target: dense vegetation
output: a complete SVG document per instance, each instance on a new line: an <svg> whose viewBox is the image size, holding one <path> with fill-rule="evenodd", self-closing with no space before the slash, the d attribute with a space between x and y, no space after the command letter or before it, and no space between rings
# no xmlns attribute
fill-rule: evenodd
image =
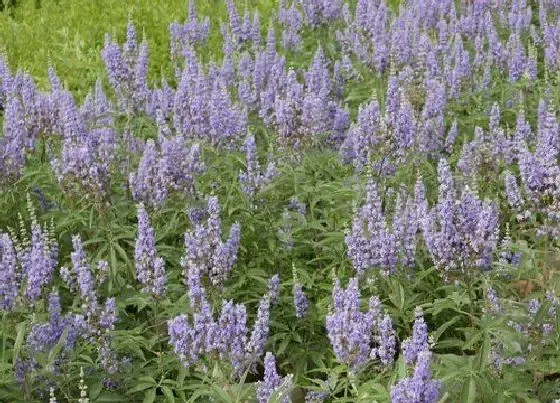
<svg viewBox="0 0 560 403"><path fill-rule="evenodd" d="M383 0L219 1L150 1L21 0L0 2L0 208L0 292L1 328L0 401L30 401L403 402L550 402L560 398L560 249L560 136L557 108L560 103L560 3L555 0L475 0L470 3L422 0L387 3Z"/></svg>

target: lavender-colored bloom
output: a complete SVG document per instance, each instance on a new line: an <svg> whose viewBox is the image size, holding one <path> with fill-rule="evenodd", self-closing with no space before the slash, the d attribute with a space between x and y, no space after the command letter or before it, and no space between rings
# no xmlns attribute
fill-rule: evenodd
<svg viewBox="0 0 560 403"><path fill-rule="evenodd" d="M368 164L369 154L374 151L376 146L381 142L381 132L383 128L382 118L379 104L377 100L373 100L366 104L361 104L358 111L357 123L351 127L341 147L341 152L346 161L353 163L356 168L360 170Z"/></svg>
<svg viewBox="0 0 560 403"><path fill-rule="evenodd" d="M197 16L196 9L195 0L189 0L188 7L188 17L184 24L174 22L169 26L169 30L171 42L171 53L173 57L177 59L182 53L184 47L207 41L209 34L210 24L209 17L199 20Z"/></svg>
<svg viewBox="0 0 560 403"><path fill-rule="evenodd" d="M266 171L262 171L257 156L256 144L254 136L248 135L244 144L244 149L246 156L246 171L239 174L239 178L243 192L249 196L252 196L258 192L272 180L276 175L275 164L271 161L269 163Z"/></svg>
<svg viewBox="0 0 560 403"><path fill-rule="evenodd" d="M272 304L276 304L279 302L280 296L280 278L278 274L276 274L270 278L267 283L268 295Z"/></svg>
<svg viewBox="0 0 560 403"><path fill-rule="evenodd" d="M499 314L502 310L500 305L500 301L495 289L488 287L486 291L486 297L489 305L490 311L491 313L495 314Z"/></svg>
<svg viewBox="0 0 560 403"><path fill-rule="evenodd" d="M237 9L233 1L231 0L226 0L226 4L229 18L229 23L231 31L235 36L239 36L241 32L241 24L239 15L237 11Z"/></svg>
<svg viewBox="0 0 560 403"><path fill-rule="evenodd" d="M439 397L441 383L431 379L430 362L432 352L424 351L419 354L413 377L403 379L391 388L391 403L435 403Z"/></svg>
<svg viewBox="0 0 560 403"><path fill-rule="evenodd" d="M305 215L306 211L306 204L302 202L300 202L296 197L292 197L289 201L288 205L290 209L297 211L300 215Z"/></svg>
<svg viewBox="0 0 560 403"><path fill-rule="evenodd" d="M87 262L86 256L80 236L77 235L72 237L73 251L71 257L73 268L73 272L77 280L77 283L79 294L82 300L82 307L88 321L96 314L98 307L98 302L96 286L91 267Z"/></svg>
<svg viewBox="0 0 560 403"><path fill-rule="evenodd" d="M500 245L500 249L499 262L503 265L510 265L514 267L519 267L520 262L522 254L514 249L512 240L508 232L502 240Z"/></svg>
<svg viewBox="0 0 560 403"><path fill-rule="evenodd" d="M508 41L507 46L509 53L508 63L509 65L509 80L513 82L519 80L525 70L526 60L525 50L523 46L517 33L511 33Z"/></svg>
<svg viewBox="0 0 560 403"><path fill-rule="evenodd" d="M321 24L332 23L341 17L342 6L343 2L340 0L303 0L301 4L303 8L306 19L308 23L315 26Z"/></svg>
<svg viewBox="0 0 560 403"><path fill-rule="evenodd" d="M535 317L541 305L538 299L534 298L530 300L529 301L527 305L527 309L530 315L534 317Z"/></svg>
<svg viewBox="0 0 560 403"><path fill-rule="evenodd" d="M196 224L194 230L185 233L185 240L186 254L182 264L186 274L192 269L196 270L200 275L208 275L213 284L221 284L227 279L232 268L236 261L240 238L240 228L238 223L234 224L230 230L229 239L225 242L221 241L221 233L220 206L217 197L210 197L208 201L208 213L209 215L206 226L200 224Z"/></svg>
<svg viewBox="0 0 560 403"><path fill-rule="evenodd" d="M305 75L304 97L302 105L301 120L303 133L307 135L314 135L324 133L328 133L332 126L331 104L329 102L329 98L332 92L333 86L330 78L330 74L327 68L326 61L322 48L318 48L316 52L311 65Z"/></svg>
<svg viewBox="0 0 560 403"><path fill-rule="evenodd" d="M299 319L303 318L307 313L309 305L309 302L302 289L302 285L300 283L296 282L293 287L293 296L294 304L296 311L296 317Z"/></svg>
<svg viewBox="0 0 560 403"><path fill-rule="evenodd" d="M538 74L537 53L535 49L536 48L530 47L529 49L529 53L526 64L526 69L525 73L528 78L533 81L537 79Z"/></svg>
<svg viewBox="0 0 560 403"><path fill-rule="evenodd" d="M59 182L63 184L69 191L84 191L94 197L104 196L108 188L110 176L109 166L113 159L116 148L116 137L113 129L109 127L112 123L105 115L106 106L97 106L81 112L77 107L71 93L64 93L59 100L60 106L60 125L62 132L63 141L60 159L56 157L50 162ZM90 102L99 103L103 102L100 93ZM90 131L88 124L94 125ZM77 183L79 188L75 189Z"/></svg>
<svg viewBox="0 0 560 403"><path fill-rule="evenodd" d="M26 155L25 144L27 135L25 130L24 109L21 101L16 94L8 93L7 100L4 107L3 131L4 135L0 140L0 182L7 182L17 180L20 176L23 170Z"/></svg>
<svg viewBox="0 0 560 403"><path fill-rule="evenodd" d="M517 184L517 180L515 176L510 173L512 172L506 171L505 178L506 194L509 206L514 209L519 209L523 205L524 201Z"/></svg>
<svg viewBox="0 0 560 403"><path fill-rule="evenodd" d="M52 249L54 249L49 244L47 235L41 228L39 224L33 222L32 227L32 237L30 247L24 252L25 256L22 262L22 273L26 280L25 291L25 295L29 300L34 301L40 297L43 288L51 281L54 269L56 265L56 254L53 259Z"/></svg>
<svg viewBox="0 0 560 403"><path fill-rule="evenodd" d="M177 316L168 322L169 343L173 346L175 352L186 367L198 362L202 355L206 355L229 360L238 376L244 372L248 365L252 365L262 354L268 333L268 319L270 304L268 296L264 297L259 308L254 330L248 343L247 340L247 316L245 306L235 304L231 301L223 301L221 312L217 321L213 318L211 305L205 296L205 292L200 283L200 277L189 282L189 292L194 313L191 321L186 315ZM197 304L193 305L192 296L196 292L198 300ZM191 287L197 287L198 291L192 289ZM263 308L263 302L267 306Z"/></svg>
<svg viewBox="0 0 560 403"><path fill-rule="evenodd" d="M259 403L267 403L271 402L270 398L274 396L278 398L273 401L284 403L292 402L289 393L292 382L291 375L283 378L276 372L276 361L274 355L267 351L264 361L264 379L258 382L257 389L257 399Z"/></svg>
<svg viewBox="0 0 560 403"><path fill-rule="evenodd" d="M372 312L361 313L360 308L358 282L357 278L351 278L346 290L342 288L338 279L335 279L333 290L333 309L331 314L327 315L326 320L326 326L329 339L335 354L338 360L348 365L351 371L355 372L360 370L370 359L371 349L371 336L377 319Z"/></svg>
<svg viewBox="0 0 560 403"><path fill-rule="evenodd" d="M402 347L406 363L412 363L416 361L420 353L429 350L428 339L428 329L426 323L425 323L422 309L418 307L415 311L415 316L416 318L413 327L413 333L410 338L403 342Z"/></svg>
<svg viewBox="0 0 560 403"><path fill-rule="evenodd" d="M135 259L138 281L143 285L142 292L159 296L163 295L165 291L165 271L164 262L162 258L157 257L154 233L153 229L150 225L149 217L143 205L142 203L138 207L138 234L136 239L135 254Z"/></svg>
<svg viewBox="0 0 560 403"><path fill-rule="evenodd" d="M107 331L111 331L114 330L116 319L117 321L116 313L117 309L116 308L116 301L114 297L113 297L106 300L105 305L99 317L99 326Z"/></svg>
<svg viewBox="0 0 560 403"><path fill-rule="evenodd" d="M383 275L388 275L396 271L398 263L408 266L413 265L414 261L416 229L416 213L411 202L402 204L397 214L404 213L402 217L398 216L393 224L393 228L389 229L386 218L382 209L382 202L376 186L371 180L367 186L366 200L363 206L355 213L350 232L346 236L345 241L348 248L348 255L352 261L354 269L360 274L371 268L378 267Z"/></svg>
<svg viewBox="0 0 560 403"><path fill-rule="evenodd" d="M299 33L303 26L303 17L296 5L295 0L289 8L284 8L284 4L280 4L279 19L284 27L282 35L284 49L289 50L298 50L301 45L301 38Z"/></svg>
<svg viewBox="0 0 560 403"><path fill-rule="evenodd" d="M146 143L144 150L138 169L137 173L131 173L129 179L129 184L135 201L141 201L149 205L157 206L161 206L163 202L167 199L168 191L168 178L163 164L163 160L159 158L159 154L154 141L150 138Z"/></svg>
<svg viewBox="0 0 560 403"><path fill-rule="evenodd" d="M37 324L33 326L26 339L26 344L32 352L46 352L50 350L60 341L65 331L66 335L63 346L63 353L73 348L77 340L82 334L84 327L84 323L82 319L79 315L68 314L64 316L61 315L60 297L54 293L49 295L49 320L47 323Z"/></svg>
<svg viewBox="0 0 560 403"><path fill-rule="evenodd" d="M0 286L0 309L3 311L10 311L14 308L15 300L18 295L19 285L17 269L17 261L16 254L13 243L8 234L4 233L0 235L0 276L2 279Z"/></svg>
<svg viewBox="0 0 560 403"><path fill-rule="evenodd" d="M467 189L463 193L461 197L457 200L452 177L447 162L441 160L438 166L438 177L440 182L438 203L426 215L422 221L424 239L436 266L445 270L476 268L487 269L491 264L493 253L497 246L498 238L498 210L495 204L487 201L481 201L474 193Z"/></svg>
<svg viewBox="0 0 560 403"><path fill-rule="evenodd" d="M396 351L396 334L393 328L392 321L389 315L386 315L382 320L378 322L377 337L377 342L378 346L371 351L370 356L373 359L379 359L383 365L389 365L394 362Z"/></svg>
<svg viewBox="0 0 560 403"><path fill-rule="evenodd" d="M280 137L281 144L288 144L293 143L301 137L302 125L301 127L299 115L302 108L303 96L303 86L297 80L296 74L294 70L290 70L287 75L285 86L283 94L277 94L273 104L275 124Z"/></svg>
<svg viewBox="0 0 560 403"><path fill-rule="evenodd" d="M146 41L139 44L137 43L135 29L133 23L129 22L127 30L127 40L121 49L117 43L113 42L109 35L106 35L104 48L101 53L103 60L105 64L110 83L117 94L120 111L129 116L144 110L147 101L150 95L147 86L147 77L148 49Z"/></svg>
<svg viewBox="0 0 560 403"><path fill-rule="evenodd" d="M170 186L173 190L188 195L194 192L195 179L196 175L204 171L205 167L201 157L201 150L198 144L187 146L185 139L181 136L172 137L164 139L161 145L161 160L160 164Z"/></svg>
<svg viewBox="0 0 560 403"><path fill-rule="evenodd" d="M490 132L494 132L498 129L500 121L500 110L498 104L494 102L491 109L490 115L489 128Z"/></svg>
<svg viewBox="0 0 560 403"><path fill-rule="evenodd" d="M266 60L269 65L273 65L275 61L277 55L276 50L276 38L274 26L271 20L267 33L266 50Z"/></svg>
<svg viewBox="0 0 560 403"><path fill-rule="evenodd" d="M244 366L245 362L245 351L247 340L247 316L245 306L239 304L235 305L230 301L223 301L222 309L218 323L219 329L219 335L217 339L217 346L222 356L227 356L237 374L245 370Z"/></svg>
<svg viewBox="0 0 560 403"><path fill-rule="evenodd" d="M308 391L305 396L305 403L321 403L325 401L329 396L329 392L315 391Z"/></svg>
<svg viewBox="0 0 560 403"><path fill-rule="evenodd" d="M239 135L246 131L247 123L247 111L233 106L231 98L223 81L219 80L213 83L208 105L209 111L207 136L213 145L222 145L230 148L237 140Z"/></svg>
<svg viewBox="0 0 560 403"><path fill-rule="evenodd" d="M455 118L446 138L445 143L445 148L448 153L452 153L453 149L457 136L458 132L457 127L457 122Z"/></svg>
<svg viewBox="0 0 560 403"><path fill-rule="evenodd" d="M249 362L254 362L263 354L265 345L269 334L269 322L271 301L269 297L265 296L260 300L256 318L246 349L246 356Z"/></svg>

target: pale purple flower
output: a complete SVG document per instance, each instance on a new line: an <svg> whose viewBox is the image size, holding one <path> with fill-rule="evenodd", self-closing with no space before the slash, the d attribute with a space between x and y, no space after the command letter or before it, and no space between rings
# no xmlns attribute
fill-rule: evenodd
<svg viewBox="0 0 560 403"><path fill-rule="evenodd" d="M438 401L441 385L441 381L432 380L430 368L431 352L427 351L423 351L418 356L414 373L412 377L403 379L391 388L391 403L434 403Z"/></svg>
<svg viewBox="0 0 560 403"><path fill-rule="evenodd" d="M15 301L18 295L19 285L19 281L17 269L17 259L14 247L13 242L8 234L2 233L0 236L0 276L3 280L0 284L0 309L3 311L11 311L14 307Z"/></svg>
<svg viewBox="0 0 560 403"><path fill-rule="evenodd" d="M101 53L102 58L105 64L109 81L117 95L120 111L128 116L135 114L145 109L146 103L150 96L147 84L148 49L146 40L139 44L137 42L135 28L133 23L129 21L127 31L127 41L121 47L111 39L110 35L106 35L104 47Z"/></svg>
<svg viewBox="0 0 560 403"><path fill-rule="evenodd" d="M415 311L415 321L413 326L412 335L402 343L402 351L403 351L406 363L412 363L416 361L420 353L429 350L428 339L428 329L426 323L425 323L422 309L418 307Z"/></svg>
<svg viewBox="0 0 560 403"><path fill-rule="evenodd" d="M307 313L309 306L309 302L303 291L301 283L295 282L293 288L293 296L294 304L296 312L296 317L299 319L303 318Z"/></svg>
<svg viewBox="0 0 560 403"><path fill-rule="evenodd" d="M516 178L510 171L506 171L505 175L505 179L506 193L508 203L510 207L516 210L520 208L524 203L524 201L519 189Z"/></svg>
<svg viewBox="0 0 560 403"><path fill-rule="evenodd" d="M140 202L140 201L152 206L161 206L168 196L169 178L166 171L165 160L161 158L156 145L151 138L146 143L142 157L139 164L137 172L130 173L129 181L129 185L131 189L134 200Z"/></svg>
<svg viewBox="0 0 560 403"><path fill-rule="evenodd" d="M75 235L72 239L73 249L71 253L72 266L73 274L76 278L76 282L79 294L82 301L82 307L88 321L90 321L96 313L98 309L98 299L95 279L93 275L91 267L87 261L86 255L84 249L83 244L79 235Z"/></svg>
<svg viewBox="0 0 560 403"><path fill-rule="evenodd" d="M257 399L259 403L268 403L272 402L271 398L272 396L276 397L275 402L286 403L291 402L290 391L292 383L291 375L283 378L277 373L276 366L276 361L274 355L267 351L264 361L264 379L257 384Z"/></svg>
<svg viewBox="0 0 560 403"><path fill-rule="evenodd" d="M264 188L276 175L276 169L273 161L269 162L266 171L262 170L258 160L256 144L254 136L248 135L244 144L244 148L246 159L246 171L241 171L239 175L239 180L244 193L251 197Z"/></svg>
<svg viewBox="0 0 560 403"><path fill-rule="evenodd" d="M22 268L22 273L25 279L25 296L31 301L37 300L41 295L43 288L51 281L55 267L57 263L57 254L51 253L58 247L50 242L47 234L37 222L32 224L32 232L31 245L24 252L24 256L21 262Z"/></svg>
<svg viewBox="0 0 560 403"><path fill-rule="evenodd" d="M364 313L360 311L360 296L357 278L351 278L346 289L342 288L338 279L334 280L333 294L333 305L331 313L326 318L326 326L329 339L337 359L349 366L350 371L356 372L365 366L372 357L378 354L372 352L373 342L372 338L374 329L378 320L379 309L372 309ZM385 359L387 355L383 351L380 355Z"/></svg>
<svg viewBox="0 0 560 403"><path fill-rule="evenodd" d="M240 226L236 223L231 227L228 240L224 243L221 239L222 235L220 213L220 206L217 197L210 197L208 201L208 217L206 225L197 222L193 231L189 231L185 233L185 242L186 254L183 260L182 265L186 274L193 269L201 275L207 275L214 285L222 284L228 278L232 268L236 261L240 238Z"/></svg>
<svg viewBox="0 0 560 403"><path fill-rule="evenodd" d="M269 322L271 301L269 297L265 295L260 301L253 329L246 347L246 356L249 362L254 362L263 354L265 346L269 333Z"/></svg>
<svg viewBox="0 0 560 403"><path fill-rule="evenodd" d="M163 259L157 255L154 232L150 224L149 217L143 205L144 204L138 204L138 232L136 240L135 253L135 261L138 281L143 285L142 292L159 296L165 294L165 284L166 280L165 271L165 265Z"/></svg>
<svg viewBox="0 0 560 403"><path fill-rule="evenodd" d="M279 302L280 298L280 278L278 274L276 274L270 278L267 283L267 289L268 295L272 304L276 304Z"/></svg>

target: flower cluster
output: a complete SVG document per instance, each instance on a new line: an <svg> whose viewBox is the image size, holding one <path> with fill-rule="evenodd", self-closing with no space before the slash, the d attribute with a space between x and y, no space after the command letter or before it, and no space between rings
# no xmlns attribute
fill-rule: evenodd
<svg viewBox="0 0 560 403"><path fill-rule="evenodd" d="M138 210L138 232L136 240L135 253L135 261L137 273L137 279L143 286L142 291L157 296L162 296L165 292L165 284L166 280L165 269L165 263L162 257L157 257L154 232L150 224L149 217L143 205L139 203Z"/></svg>
<svg viewBox="0 0 560 403"><path fill-rule="evenodd" d="M101 260L95 269L88 263L81 237L77 235L72 238L73 250L71 254L72 266L71 270L65 267L60 269L61 276L70 290L76 291L82 308L84 325L81 331L82 337L97 347L102 366L110 373L116 372L118 368L115 353L111 347L112 339L111 333L115 328L115 324L117 320L117 312L116 301L114 297L107 298L104 303L101 303L98 290L107 277L107 270L108 264Z"/></svg>
<svg viewBox="0 0 560 403"><path fill-rule="evenodd" d="M248 332L246 307L241 304L235 304L231 301L223 301L221 311L218 320L214 319L211 303L206 299L206 292L195 272L191 272L189 282L190 303L193 310L192 320L186 315L180 315L173 318L168 323L169 342L183 364L187 367L199 363L202 356L217 356L231 364L236 374L240 375L248 368L253 368L255 363L263 353L265 344L268 337L268 326L270 311L270 299L267 294L261 299L253 329L249 336Z"/></svg>
<svg viewBox="0 0 560 403"><path fill-rule="evenodd" d="M159 207L166 201L172 191L178 192L179 194L188 195L194 193L195 177L204 170L204 165L201 159L199 145L188 146L184 138L179 135L168 138L163 138L157 143L151 139L146 142L142 157L139 164L137 172L132 172L129 177L129 183L134 200L152 206Z"/></svg>
<svg viewBox="0 0 560 403"><path fill-rule="evenodd" d="M0 306L3 311L10 311L14 310L19 301L25 300L33 303L41 297L46 288L52 281L55 267L58 263L58 256L59 248L54 236L52 227L42 226L38 223L34 211L30 205L31 201L28 198L28 206L31 216L31 239L29 239L23 224L23 220L20 216L20 235L0 233L0 273L3 277L4 281L0 287Z"/></svg>
<svg viewBox="0 0 560 403"><path fill-rule="evenodd" d="M335 279L333 291L333 309L331 314L327 315L326 324L329 339L338 360L348 365L351 371L356 372L363 368L371 360L379 359L386 366L394 361L396 338L389 315L382 316L379 299L375 297L370 298L368 311L364 313L360 311L360 295L357 278L351 278L346 290L342 288L339 280Z"/></svg>
<svg viewBox="0 0 560 403"><path fill-rule="evenodd" d="M249 196L252 196L259 191L270 182L277 174L275 161L269 161L268 165L265 171L262 171L258 160L256 144L254 136L248 135L244 144L244 149L246 157L246 171L240 172L239 179L243 192Z"/></svg>
<svg viewBox="0 0 560 403"><path fill-rule="evenodd" d="M292 379L291 374L283 378L277 373L276 366L276 360L273 354L267 351L264 361L264 379L258 382L257 389L257 399L259 403L269 403L274 396L274 401L282 403L287 403L291 402L290 394L289 394L292 384Z"/></svg>
<svg viewBox="0 0 560 403"><path fill-rule="evenodd" d="M438 165L439 195L437 204L430 210L422 221L422 229L425 241L436 267L445 270L466 270L474 268L488 269L492 261L493 254L497 247L498 241L498 208L494 203L480 200L472 190L465 189L461 197L457 198L453 180L449 165L443 158Z"/></svg>
<svg viewBox="0 0 560 403"><path fill-rule="evenodd" d="M169 29L171 44L171 54L176 58L180 57L184 48L195 44L204 42L208 40L210 27L210 22L208 16L201 20L197 19L196 5L194 0L190 0L188 4L188 20L183 24L176 22L170 24Z"/></svg>
<svg viewBox="0 0 560 403"><path fill-rule="evenodd" d="M226 242L222 242L222 234L220 214L220 206L217 197L210 197L208 201L208 217L206 225L199 223L193 223L195 227L193 231L189 231L185 233L185 242L186 254L183 259L182 264L186 277L190 277L190 272L196 272L200 275L207 275L214 285L223 284L225 280L229 277L231 270L237 259L237 252L239 247L240 237L240 226L236 223L231 227L229 237Z"/></svg>
<svg viewBox="0 0 560 403"><path fill-rule="evenodd" d="M382 208L382 201L374 181L369 181L366 190L366 200L364 205L355 213L350 232L346 236L345 240L348 248L348 254L357 273L361 275L367 270L374 267L379 268L384 276L395 272L399 263L405 267L414 267L416 235L419 225L416 206L413 200L403 195L399 195L396 206L392 227L388 226L387 219Z"/></svg>
<svg viewBox="0 0 560 403"><path fill-rule="evenodd" d="M106 67L107 74L111 85L116 93L120 110L127 115L132 115L145 110L147 101L151 98L147 83L148 53L148 46L146 40L140 43L137 42L136 31L133 23L129 21L128 25L126 41L121 47L111 39L108 33L105 38L105 43L101 55Z"/></svg>
<svg viewBox="0 0 560 403"><path fill-rule="evenodd" d="M432 354L430 351L422 351L418 356L413 376L409 378L402 379L395 385L391 389L391 401L394 403L434 403L438 401L442 382L431 379L430 362Z"/></svg>

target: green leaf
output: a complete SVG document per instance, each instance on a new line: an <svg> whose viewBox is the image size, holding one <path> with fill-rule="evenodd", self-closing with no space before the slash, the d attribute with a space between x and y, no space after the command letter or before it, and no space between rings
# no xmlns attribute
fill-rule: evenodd
<svg viewBox="0 0 560 403"><path fill-rule="evenodd" d="M475 402L477 395L477 391L475 379L474 377L471 377L469 382L468 389L465 390L466 393L464 394L465 396L464 402L468 403L472 403Z"/></svg>
<svg viewBox="0 0 560 403"><path fill-rule="evenodd" d="M18 357L23 343L25 332L25 328L26 322L21 322L16 325L16 338L14 343L13 352L13 360L15 363L15 361Z"/></svg>
<svg viewBox="0 0 560 403"><path fill-rule="evenodd" d="M144 396L143 403L153 403L155 399L156 395L156 388L153 388L146 391Z"/></svg>
<svg viewBox="0 0 560 403"><path fill-rule="evenodd" d="M154 386L154 384L150 383L142 382L137 384L128 390L127 391L126 393L129 394L133 394L138 392L141 391L155 387Z"/></svg>
<svg viewBox="0 0 560 403"><path fill-rule="evenodd" d="M170 387L166 386L160 386L161 389L168 402L172 402L173 403L175 402L175 398L173 392Z"/></svg>

